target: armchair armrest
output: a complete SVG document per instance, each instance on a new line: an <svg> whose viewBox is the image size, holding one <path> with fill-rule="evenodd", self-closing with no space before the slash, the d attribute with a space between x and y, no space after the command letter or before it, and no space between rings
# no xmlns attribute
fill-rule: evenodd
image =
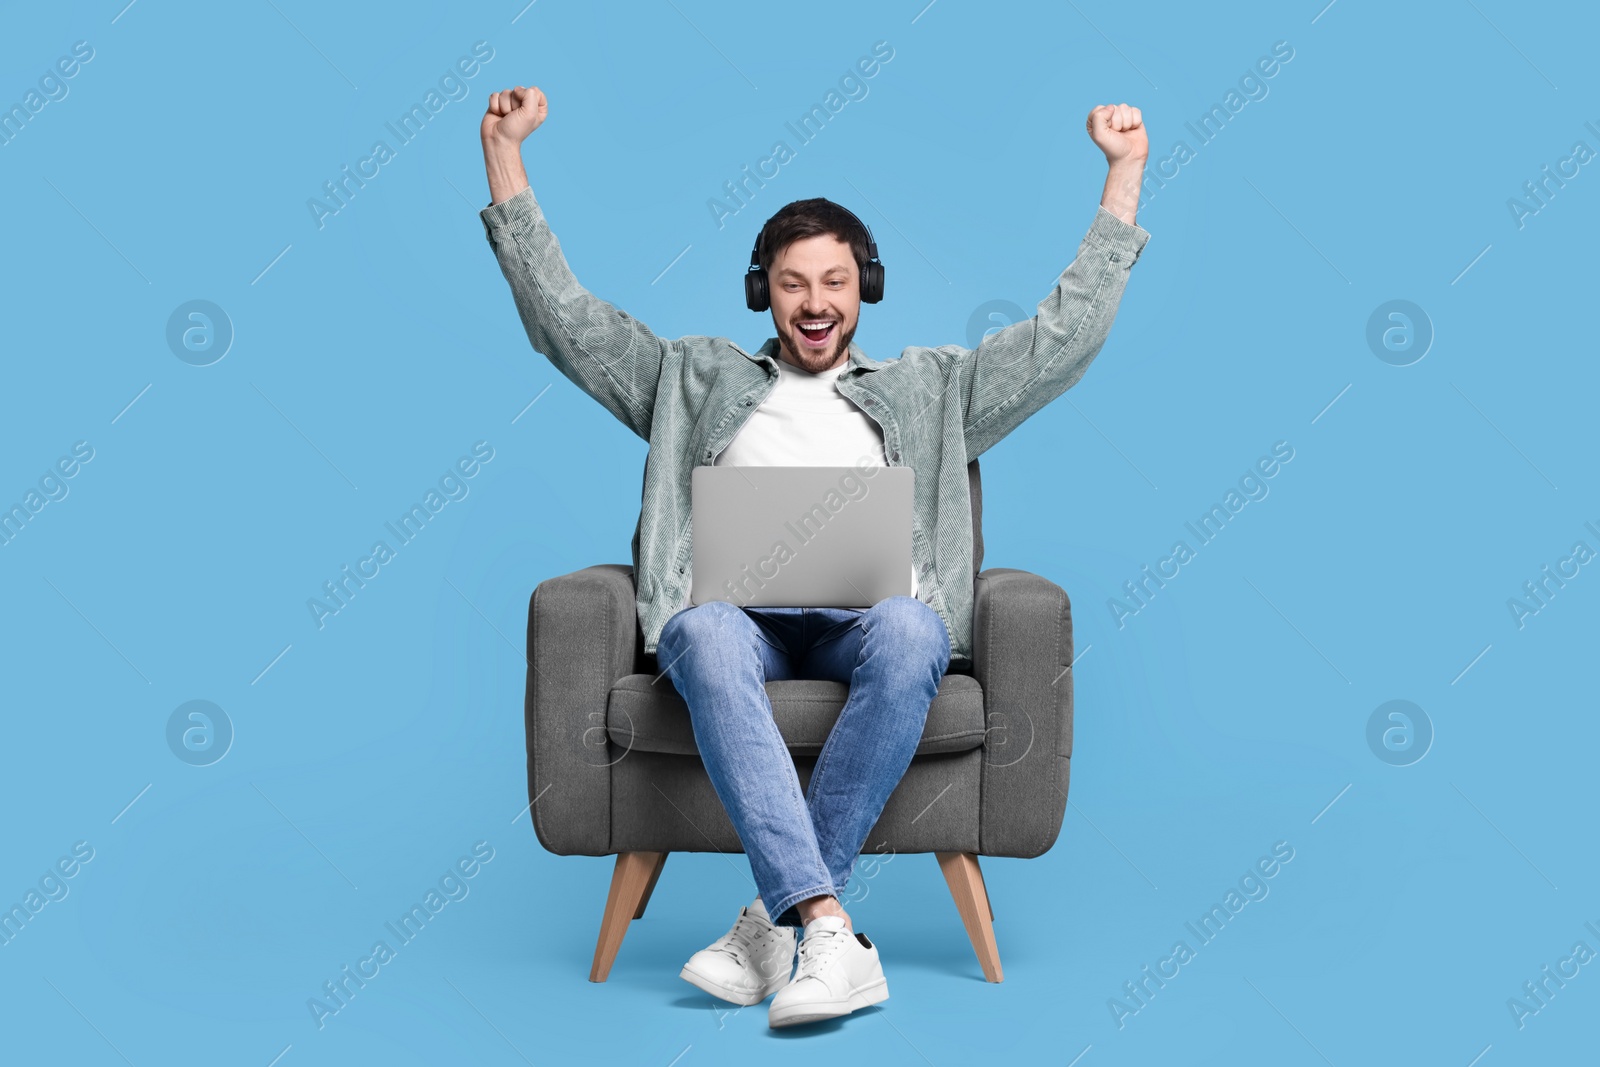
<svg viewBox="0 0 1600 1067"><path fill-rule="evenodd" d="M635 585L631 565L603 564L546 580L537 586L530 599L527 650L528 665L525 710L529 793L534 827L541 845L559 855L606 855L610 853L610 761L605 729L607 699L614 682L634 670L639 648Z"/></svg>
<svg viewBox="0 0 1600 1067"><path fill-rule="evenodd" d="M980 851L982 855L1030 858L1044 853L1055 843L1064 817L1071 756L1073 699L1072 675L1067 669L1073 659L1071 604L1062 588L1037 575L1013 568L990 568L977 575L974 589L973 674L982 687L986 720L985 750L980 792Z"/></svg>

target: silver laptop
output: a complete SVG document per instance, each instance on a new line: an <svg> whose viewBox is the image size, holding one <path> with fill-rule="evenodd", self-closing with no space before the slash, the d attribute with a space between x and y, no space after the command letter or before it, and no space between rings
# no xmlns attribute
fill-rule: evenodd
<svg viewBox="0 0 1600 1067"><path fill-rule="evenodd" d="M911 547L914 473L910 467L857 467L779 466L700 466L691 471L692 545L691 604L722 600L744 607L822 607L867 608L888 597L912 594L913 570Z"/></svg>

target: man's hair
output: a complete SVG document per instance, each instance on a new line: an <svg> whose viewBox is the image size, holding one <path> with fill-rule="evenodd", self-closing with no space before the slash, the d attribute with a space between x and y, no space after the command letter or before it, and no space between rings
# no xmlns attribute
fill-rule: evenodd
<svg viewBox="0 0 1600 1067"><path fill-rule="evenodd" d="M824 197L790 202L767 221L760 233L760 266L769 273L776 256L796 241L826 234L848 244L856 262L859 277L869 261L868 237L864 229L847 210Z"/></svg>

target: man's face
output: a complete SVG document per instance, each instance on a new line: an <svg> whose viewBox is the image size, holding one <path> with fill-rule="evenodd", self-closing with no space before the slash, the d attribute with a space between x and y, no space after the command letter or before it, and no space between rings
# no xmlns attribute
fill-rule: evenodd
<svg viewBox="0 0 1600 1067"><path fill-rule="evenodd" d="M768 274L771 311L780 342L780 356L788 363L815 374L844 363L859 320L860 296L858 268L848 243L826 234L795 241L777 255ZM825 323L824 330L806 330L801 327Z"/></svg>

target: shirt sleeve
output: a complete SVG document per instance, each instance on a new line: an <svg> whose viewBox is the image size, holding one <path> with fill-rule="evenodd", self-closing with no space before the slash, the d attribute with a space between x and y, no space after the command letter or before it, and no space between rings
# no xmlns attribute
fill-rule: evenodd
<svg viewBox="0 0 1600 1067"><path fill-rule="evenodd" d="M574 277L530 187L479 212L487 237L507 281L532 348L544 355L560 372L642 438L649 439L656 389L665 357L672 343L657 337L644 324L586 290Z"/></svg>
<svg viewBox="0 0 1600 1067"><path fill-rule="evenodd" d="M1063 272L1053 290L1038 304L1036 316L1009 325L983 339L976 349L959 349L957 355L967 457L976 458L1077 382L1107 339L1132 267L1150 236L1142 227L1126 222L1098 204L1096 214L1071 263Z"/></svg>

